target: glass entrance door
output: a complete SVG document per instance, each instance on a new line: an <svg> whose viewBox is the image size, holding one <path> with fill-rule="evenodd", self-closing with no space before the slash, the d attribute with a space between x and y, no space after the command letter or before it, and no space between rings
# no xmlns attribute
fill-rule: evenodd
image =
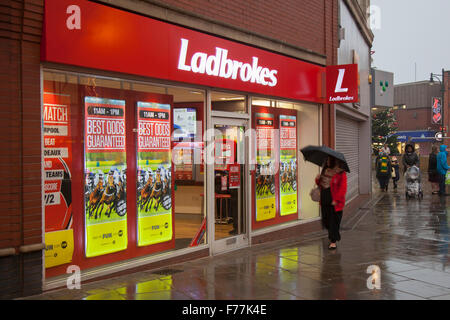
<svg viewBox="0 0 450 320"><path fill-rule="evenodd" d="M248 157L248 151L245 133L247 129L247 120L220 118L213 118L213 126L214 132L213 139L213 146L214 164L210 166L210 176L213 180L214 189L209 192L210 207L212 210L209 220L215 225L210 229L213 233L213 244L212 246L213 254L228 251L248 245L248 226L247 207L248 203L247 198L248 193L246 189L248 178L246 160Z"/></svg>

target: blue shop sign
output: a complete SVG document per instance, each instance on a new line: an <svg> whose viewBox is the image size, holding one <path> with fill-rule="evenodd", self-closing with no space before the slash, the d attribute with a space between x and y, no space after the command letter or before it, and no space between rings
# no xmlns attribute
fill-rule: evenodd
<svg viewBox="0 0 450 320"><path fill-rule="evenodd" d="M397 137L397 141L400 142L407 142L410 140L413 142L431 142L435 141L435 137L436 131L400 131L393 134L391 135L396 135Z"/></svg>

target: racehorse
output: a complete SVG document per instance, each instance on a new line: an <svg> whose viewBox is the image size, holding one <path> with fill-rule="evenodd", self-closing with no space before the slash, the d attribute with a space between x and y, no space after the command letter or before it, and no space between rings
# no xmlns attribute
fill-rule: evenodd
<svg viewBox="0 0 450 320"><path fill-rule="evenodd" d="M103 206L106 204L108 208L105 214L106 216L110 217L111 212L113 207L114 201L116 197L117 188L114 182L114 178L112 174L109 174L108 177L106 185L99 204L100 212L98 216L99 219L103 210ZM96 211L95 219L97 219L97 214L98 208Z"/></svg>
<svg viewBox="0 0 450 320"><path fill-rule="evenodd" d="M103 179L100 178L97 185L93 191L89 194L89 199L87 209L88 215L89 213L89 218L91 218L93 213L98 207L99 206L103 191Z"/></svg>
<svg viewBox="0 0 450 320"><path fill-rule="evenodd" d="M265 175L264 177L264 181L262 187L263 194L267 195L270 191L271 194L272 192L273 176L271 175Z"/></svg>
<svg viewBox="0 0 450 320"><path fill-rule="evenodd" d="M153 177L150 175L147 181L143 187L140 192L140 198L138 204L141 210L146 207L145 211L147 212L148 210L148 203L149 203L151 199L151 195L153 188Z"/></svg>
<svg viewBox="0 0 450 320"><path fill-rule="evenodd" d="M289 190L290 179L290 175L288 171L286 169L281 175L281 188L283 192L285 192L287 187Z"/></svg>
<svg viewBox="0 0 450 320"><path fill-rule="evenodd" d="M161 201L161 198L163 190L163 182L161 176L161 174L158 170L157 172L156 177L150 197L150 209L153 202L153 200L154 198L156 202L153 209L158 210L159 205Z"/></svg>

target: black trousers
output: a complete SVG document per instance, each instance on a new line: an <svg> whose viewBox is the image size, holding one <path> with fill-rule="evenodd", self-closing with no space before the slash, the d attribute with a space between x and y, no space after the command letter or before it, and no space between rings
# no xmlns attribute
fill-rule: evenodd
<svg viewBox="0 0 450 320"><path fill-rule="evenodd" d="M378 177L378 179L380 186L381 189L385 189L387 186L388 188L390 177L388 176L384 177Z"/></svg>
<svg viewBox="0 0 450 320"><path fill-rule="evenodd" d="M336 212L335 208L332 204L331 206L332 200L330 188L321 190L321 201L322 221L322 226L328 230L328 237L331 242L334 243L341 240L341 238L339 230L343 212L341 211Z"/></svg>

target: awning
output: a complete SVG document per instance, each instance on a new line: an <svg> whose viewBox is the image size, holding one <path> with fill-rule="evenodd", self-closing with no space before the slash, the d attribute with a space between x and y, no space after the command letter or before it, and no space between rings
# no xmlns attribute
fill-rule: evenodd
<svg viewBox="0 0 450 320"><path fill-rule="evenodd" d="M397 141L400 142L408 142L409 140L413 142L431 142L435 141L435 137L436 131L398 131L390 136L395 135L397 136Z"/></svg>

